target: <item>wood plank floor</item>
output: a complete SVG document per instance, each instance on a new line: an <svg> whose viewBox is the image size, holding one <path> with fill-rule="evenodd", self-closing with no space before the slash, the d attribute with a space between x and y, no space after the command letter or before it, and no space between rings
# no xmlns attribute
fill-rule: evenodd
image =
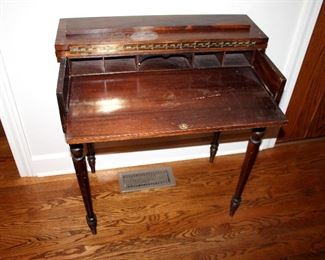
<svg viewBox="0 0 325 260"><path fill-rule="evenodd" d="M130 169L123 169L99 172L90 176L91 185L98 222L98 235L91 235L85 222L85 214L76 180L74 175L40 178L0 178L0 259L42 259L46 258L61 259L325 259L325 140L317 140L297 144L281 145L274 149L261 152L245 191L242 204L235 217L229 217L228 210L229 202L235 187L243 155L217 157L215 164L209 164L207 159L169 163L173 168L177 183L177 187L123 194L120 193L116 173ZM5 149L1 148L1 176L6 176L6 171L15 171L13 162L6 154ZM139 169L144 167L134 167L131 169Z"/></svg>

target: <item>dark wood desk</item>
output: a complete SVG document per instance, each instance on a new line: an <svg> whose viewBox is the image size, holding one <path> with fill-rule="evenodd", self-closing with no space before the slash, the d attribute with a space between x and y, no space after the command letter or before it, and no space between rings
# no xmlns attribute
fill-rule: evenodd
<svg viewBox="0 0 325 260"><path fill-rule="evenodd" d="M234 214L240 203L243 190L255 160L266 127L281 127L287 120L277 105L286 80L264 53L268 39L260 29L246 16L176 16L64 19L60 21L56 43L56 55L61 64L58 83L57 94L62 124L71 153L87 214L87 221L92 232L96 234L96 217L93 211L85 157L87 156L92 172L95 172L95 158L94 143L207 133L214 133L210 151L210 163L214 160L217 151L220 132L241 129L252 129L252 133L236 190L230 204L230 215Z"/></svg>

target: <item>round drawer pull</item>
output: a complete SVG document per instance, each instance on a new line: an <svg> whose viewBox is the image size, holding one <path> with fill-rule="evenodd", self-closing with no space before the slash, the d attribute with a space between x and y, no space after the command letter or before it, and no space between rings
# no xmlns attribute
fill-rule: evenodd
<svg viewBox="0 0 325 260"><path fill-rule="evenodd" d="M182 123L178 125L181 130L185 130L189 128L189 125L185 123Z"/></svg>

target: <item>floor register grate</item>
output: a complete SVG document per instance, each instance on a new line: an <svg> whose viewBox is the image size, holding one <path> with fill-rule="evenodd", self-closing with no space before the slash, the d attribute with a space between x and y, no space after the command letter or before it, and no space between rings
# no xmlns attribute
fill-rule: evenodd
<svg viewBox="0 0 325 260"><path fill-rule="evenodd" d="M122 192L128 192L140 190L157 188L164 187L175 186L176 184L174 176L172 172L172 167L162 167L160 168L143 170L123 173L119 174L119 178L120 188Z"/></svg>

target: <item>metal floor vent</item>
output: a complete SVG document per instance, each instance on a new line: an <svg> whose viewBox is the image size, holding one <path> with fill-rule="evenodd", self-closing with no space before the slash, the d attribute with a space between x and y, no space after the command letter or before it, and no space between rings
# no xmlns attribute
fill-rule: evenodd
<svg viewBox="0 0 325 260"><path fill-rule="evenodd" d="M174 186L176 185L174 176L173 175L171 167L160 167L162 168L150 169L146 169L139 171L128 172L119 174L119 178L120 188L122 192L129 192L139 190L150 189L154 188Z"/></svg>

